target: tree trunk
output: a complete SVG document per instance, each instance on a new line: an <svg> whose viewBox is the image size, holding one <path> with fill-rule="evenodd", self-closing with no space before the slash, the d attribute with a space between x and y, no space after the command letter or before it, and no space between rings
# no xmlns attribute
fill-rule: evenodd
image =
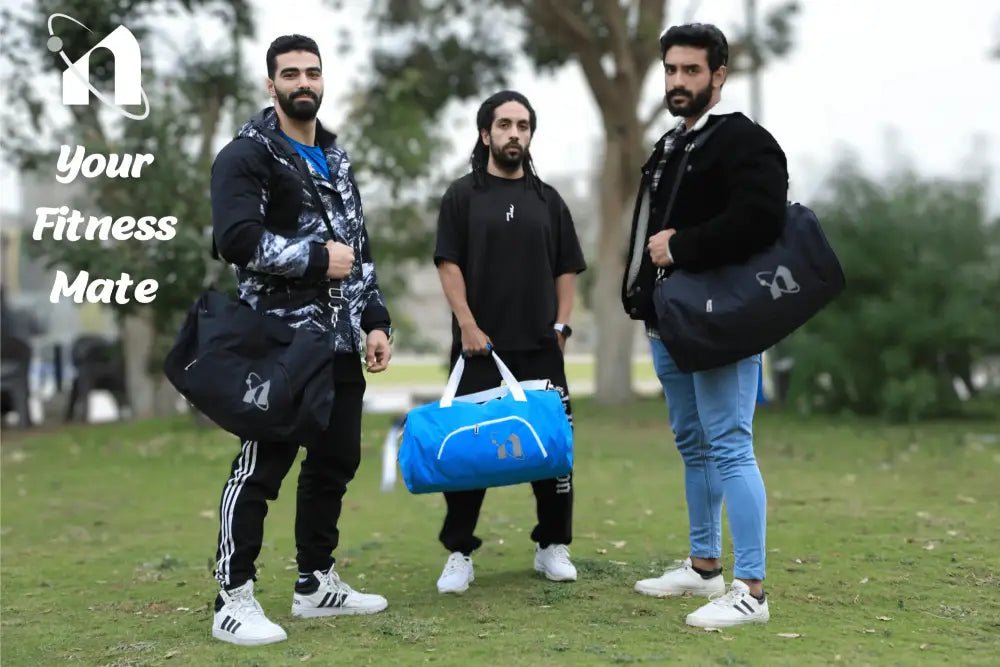
<svg viewBox="0 0 1000 667"><path fill-rule="evenodd" d="M123 317L121 330L124 359L126 385L133 418L147 418L156 415L156 379L149 374L150 356L155 336L151 313L141 311L134 313L130 313Z"/></svg>
<svg viewBox="0 0 1000 667"><path fill-rule="evenodd" d="M592 301L596 318L596 382L595 399L601 404L620 404L633 399L631 364L634 336L636 324L625 315L621 305L620 291L631 220L634 194L638 185L641 148L641 132L638 119L634 117L634 109L626 105L633 117L625 119L606 121L606 142L600 182L600 229L598 245L597 277ZM613 110L604 110L607 117Z"/></svg>

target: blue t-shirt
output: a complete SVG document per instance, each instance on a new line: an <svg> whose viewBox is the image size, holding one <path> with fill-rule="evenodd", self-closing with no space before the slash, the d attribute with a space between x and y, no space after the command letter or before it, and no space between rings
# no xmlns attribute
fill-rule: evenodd
<svg viewBox="0 0 1000 667"><path fill-rule="evenodd" d="M316 170L330 182L331 176L329 166L322 148L318 146L309 146L295 140L290 137L282 131L281 133L284 138L291 143L296 150L307 162L311 163Z"/></svg>

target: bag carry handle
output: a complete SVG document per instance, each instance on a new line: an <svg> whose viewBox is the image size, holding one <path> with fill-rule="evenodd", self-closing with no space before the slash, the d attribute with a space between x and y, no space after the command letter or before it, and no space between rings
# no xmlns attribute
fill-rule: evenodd
<svg viewBox="0 0 1000 667"><path fill-rule="evenodd" d="M460 355L452 371L439 404L443 408L452 407L465 366L465 355ZM491 355L503 380L509 388L514 400L520 402L526 402L527 398L521 385L510 370L491 347Z"/></svg>

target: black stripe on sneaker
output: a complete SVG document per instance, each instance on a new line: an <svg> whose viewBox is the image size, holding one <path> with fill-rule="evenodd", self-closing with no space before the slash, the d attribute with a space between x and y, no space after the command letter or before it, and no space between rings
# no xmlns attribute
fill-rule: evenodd
<svg viewBox="0 0 1000 667"><path fill-rule="evenodd" d="M747 615L748 612L741 607L742 606L736 605L734 603L733 608L738 611L743 615Z"/></svg>
<svg viewBox="0 0 1000 667"><path fill-rule="evenodd" d="M330 596L331 598L331 593L328 592L324 597L320 603L319 602L318 607L323 607L327 606L327 601L328 603Z"/></svg>
<svg viewBox="0 0 1000 667"><path fill-rule="evenodd" d="M228 632L233 632L230 628L234 621L233 617L227 616L220 625L222 629Z"/></svg>
<svg viewBox="0 0 1000 667"><path fill-rule="evenodd" d="M234 634L235 634L237 630L241 627L242 623L243 622L236 622L233 626L230 631Z"/></svg>
<svg viewBox="0 0 1000 667"><path fill-rule="evenodd" d="M753 607L744 599L742 601L741 599L741 604L745 606L748 612L753 613L754 611Z"/></svg>
<svg viewBox="0 0 1000 667"><path fill-rule="evenodd" d="M341 607L346 601L349 594L342 592L336 594L330 605L332 607Z"/></svg>

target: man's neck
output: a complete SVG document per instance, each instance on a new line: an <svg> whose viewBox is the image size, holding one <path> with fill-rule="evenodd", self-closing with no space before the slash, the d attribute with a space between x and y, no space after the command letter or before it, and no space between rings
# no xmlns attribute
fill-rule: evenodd
<svg viewBox="0 0 1000 667"><path fill-rule="evenodd" d="M308 146L314 146L316 137L316 122L315 118L310 120L298 120L290 118L278 107L277 112L279 119L279 128L288 136L294 140Z"/></svg>
<svg viewBox="0 0 1000 667"><path fill-rule="evenodd" d="M525 174L523 166L523 163L518 166L516 170L512 171L505 170L501 168L496 164L491 155L487 165L487 173L494 176L501 178L513 180L523 178Z"/></svg>

